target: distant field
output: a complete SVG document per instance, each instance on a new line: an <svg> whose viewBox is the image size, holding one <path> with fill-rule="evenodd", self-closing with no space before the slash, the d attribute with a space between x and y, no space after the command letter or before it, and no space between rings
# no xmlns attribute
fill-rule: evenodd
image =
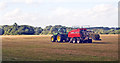
<svg viewBox="0 0 120 63"><path fill-rule="evenodd" d="M2 55L3 61L114 61L118 60L118 35L101 35L101 37L102 41L92 41L94 42L90 44L86 43L79 44L65 43L53 43L50 41L50 37L52 36L42 35L20 35L14 36L10 35L12 36L1 36L2 38L2 44L3 44L2 48L2 52L3 56Z"/></svg>

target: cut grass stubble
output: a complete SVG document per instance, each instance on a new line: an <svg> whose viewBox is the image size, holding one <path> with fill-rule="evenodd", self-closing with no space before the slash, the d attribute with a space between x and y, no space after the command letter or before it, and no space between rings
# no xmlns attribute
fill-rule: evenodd
<svg viewBox="0 0 120 63"><path fill-rule="evenodd" d="M3 44L2 48L4 49L2 49L3 55L3 61L110 61L108 60L113 61L118 60L118 36L116 35L110 35L112 36L108 35L101 35L101 37L102 41L92 41L94 42L90 44L86 43L80 44L64 43L56 43L58 42L52 43L50 39L51 36L43 36L39 35L37 36L2 36L2 40Z"/></svg>

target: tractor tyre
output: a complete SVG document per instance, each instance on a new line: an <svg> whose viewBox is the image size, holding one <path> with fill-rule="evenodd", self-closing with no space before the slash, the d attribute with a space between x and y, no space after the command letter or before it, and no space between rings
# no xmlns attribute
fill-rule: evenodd
<svg viewBox="0 0 120 63"><path fill-rule="evenodd" d="M82 43L82 40L79 38L77 39L78 43Z"/></svg>
<svg viewBox="0 0 120 63"><path fill-rule="evenodd" d="M65 42L69 42L70 40L70 38L68 36L65 40Z"/></svg>
<svg viewBox="0 0 120 63"><path fill-rule="evenodd" d="M100 38L100 35L95 33L94 34L93 33L91 37L96 40Z"/></svg>
<svg viewBox="0 0 120 63"><path fill-rule="evenodd" d="M58 34L60 35L57 35L57 42L63 42L63 38L62 35Z"/></svg>
<svg viewBox="0 0 120 63"><path fill-rule="evenodd" d="M90 39L89 38L88 43L92 43L92 39Z"/></svg>
<svg viewBox="0 0 120 63"><path fill-rule="evenodd" d="M88 43L88 40L83 40L83 43Z"/></svg>
<svg viewBox="0 0 120 63"><path fill-rule="evenodd" d="M77 38L73 38L73 43L77 43Z"/></svg>
<svg viewBox="0 0 120 63"><path fill-rule="evenodd" d="M52 43L53 42L55 42L55 37L53 35L51 38Z"/></svg>

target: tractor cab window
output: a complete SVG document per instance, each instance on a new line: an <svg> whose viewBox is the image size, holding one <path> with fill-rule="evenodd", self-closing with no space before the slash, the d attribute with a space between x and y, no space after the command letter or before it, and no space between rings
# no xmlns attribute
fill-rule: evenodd
<svg viewBox="0 0 120 63"><path fill-rule="evenodd" d="M62 28L61 28L57 31L61 33L66 33L66 29Z"/></svg>

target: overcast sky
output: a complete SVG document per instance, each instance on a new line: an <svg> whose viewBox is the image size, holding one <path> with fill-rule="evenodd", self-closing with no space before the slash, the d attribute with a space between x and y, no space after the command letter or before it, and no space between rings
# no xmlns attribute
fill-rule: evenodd
<svg viewBox="0 0 120 63"><path fill-rule="evenodd" d="M44 27L48 25L56 25L73 26L80 26L84 25L97 26L105 26L114 27L118 26L118 0L0 0L0 25L11 25L15 23L15 22L19 24L17 25L29 25L41 27Z"/></svg>

